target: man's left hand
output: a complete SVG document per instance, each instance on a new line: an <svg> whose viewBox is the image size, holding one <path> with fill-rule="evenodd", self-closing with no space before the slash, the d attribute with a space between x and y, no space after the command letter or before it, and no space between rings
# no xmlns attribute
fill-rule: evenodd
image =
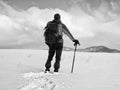
<svg viewBox="0 0 120 90"><path fill-rule="evenodd" d="M74 41L73 39L74 45L75 47L77 44L80 45L79 41L75 39Z"/></svg>

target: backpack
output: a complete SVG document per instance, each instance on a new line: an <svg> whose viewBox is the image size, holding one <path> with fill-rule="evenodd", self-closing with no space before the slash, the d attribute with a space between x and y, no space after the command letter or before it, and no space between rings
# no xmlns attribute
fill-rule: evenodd
<svg viewBox="0 0 120 90"><path fill-rule="evenodd" d="M60 42L62 39L62 29L61 31L62 27L61 23L53 22L54 21L50 22L49 22L44 33L45 41L47 43L52 44Z"/></svg>

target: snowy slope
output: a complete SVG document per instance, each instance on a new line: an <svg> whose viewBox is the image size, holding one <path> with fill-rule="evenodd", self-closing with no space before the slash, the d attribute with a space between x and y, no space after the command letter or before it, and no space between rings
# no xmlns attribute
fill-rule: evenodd
<svg viewBox="0 0 120 90"><path fill-rule="evenodd" d="M0 90L120 90L120 54L118 53L83 53L77 52L76 55L76 59L75 63L74 72L73 74L70 73L73 56L73 52L63 52L62 57L61 63L60 74L56 75L45 75L40 72L44 70L44 64L47 58L47 51L45 50L0 50L0 68L1 72L0 77ZM54 59L52 63L53 65L54 61ZM53 67L50 69L53 70Z"/></svg>

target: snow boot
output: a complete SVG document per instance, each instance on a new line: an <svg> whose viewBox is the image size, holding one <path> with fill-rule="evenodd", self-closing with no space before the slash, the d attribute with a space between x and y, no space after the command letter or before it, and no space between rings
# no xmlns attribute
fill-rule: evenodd
<svg viewBox="0 0 120 90"><path fill-rule="evenodd" d="M45 71L45 73L50 73L50 69L48 68L46 68Z"/></svg>

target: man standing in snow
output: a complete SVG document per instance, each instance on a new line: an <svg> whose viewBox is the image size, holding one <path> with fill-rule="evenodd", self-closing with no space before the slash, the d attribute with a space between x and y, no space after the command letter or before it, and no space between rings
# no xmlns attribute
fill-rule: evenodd
<svg viewBox="0 0 120 90"><path fill-rule="evenodd" d="M60 63L61 57L63 46L63 37L62 39L63 33L67 35L74 43L74 45L75 45L79 44L80 46L80 44L78 40L74 39L74 38L70 32L69 31L65 24L62 23L60 19L61 19L60 13L59 15L58 13L54 15L54 20L51 21L47 23L46 27L44 28L45 32L44 33L45 39L45 43L48 45L49 49L48 58L46 63L45 64L46 70L45 68L45 73L50 72L51 62L55 53L56 53L56 59L54 65L54 72L58 72L58 71L60 67Z"/></svg>

